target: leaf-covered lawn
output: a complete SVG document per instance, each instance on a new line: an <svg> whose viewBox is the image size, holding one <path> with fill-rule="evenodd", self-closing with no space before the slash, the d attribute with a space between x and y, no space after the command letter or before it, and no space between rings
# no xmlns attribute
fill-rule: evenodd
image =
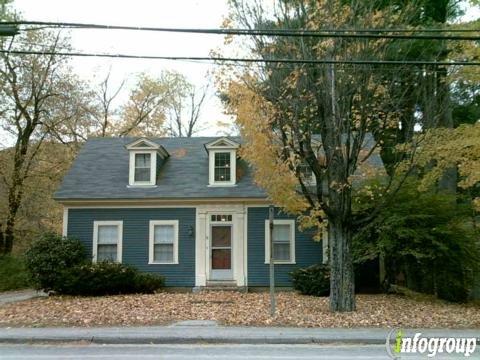
<svg viewBox="0 0 480 360"><path fill-rule="evenodd" d="M369 327L480 328L480 308L472 305L460 305L438 302L414 300L407 297L391 295L358 295L357 300L357 311L353 313L331 313L328 309L328 298L322 298L298 295L292 292L279 293L277 297L278 310L276 318L269 317L269 293L204 292L195 294L189 293L161 293L153 295L137 295L102 297L55 297L35 299L0 307L0 326L130 326L167 324L181 320L216 320L225 325L321 327Z"/></svg>

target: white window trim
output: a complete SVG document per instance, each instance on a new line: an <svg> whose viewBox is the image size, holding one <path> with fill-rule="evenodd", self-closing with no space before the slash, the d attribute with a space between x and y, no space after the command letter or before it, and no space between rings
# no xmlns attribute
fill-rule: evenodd
<svg viewBox="0 0 480 360"><path fill-rule="evenodd" d="M209 150L209 186L236 186L236 149L228 149L221 149ZM215 153L230 153L230 181L215 181Z"/></svg>
<svg viewBox="0 0 480 360"><path fill-rule="evenodd" d="M149 260L148 264L174 265L178 265L178 249L179 227L179 220L150 220L149 227ZM154 261L154 227L158 225L173 225L174 229L173 257L173 262L158 262Z"/></svg>
<svg viewBox="0 0 480 360"><path fill-rule="evenodd" d="M274 225L290 225L290 260L284 261L277 260L273 263L278 264L296 264L295 255L295 220L287 219L274 219ZM265 264L270 264L270 231L269 220L265 220Z"/></svg>
<svg viewBox="0 0 480 360"><path fill-rule="evenodd" d="M98 226L118 226L117 252L117 262L120 263L122 262L122 254L123 232L123 221L94 221L93 242L93 262L97 262L98 242Z"/></svg>
<svg viewBox="0 0 480 360"><path fill-rule="evenodd" d="M130 150L129 169L129 186L152 186L156 185L156 179L157 161L156 150ZM135 158L137 154L150 154L151 158L150 179L150 181L135 181Z"/></svg>

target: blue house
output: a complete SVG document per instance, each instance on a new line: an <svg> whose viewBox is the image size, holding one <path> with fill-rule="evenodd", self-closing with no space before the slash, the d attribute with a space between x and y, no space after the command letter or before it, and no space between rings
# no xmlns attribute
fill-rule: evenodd
<svg viewBox="0 0 480 360"><path fill-rule="evenodd" d="M265 192L254 184L251 168L237 155L242 139L232 137L199 138L98 138L87 141L54 197L64 206L63 235L81 239L94 261L109 259L135 266L142 271L165 275L167 286L184 287L201 287L227 284L240 287L260 287L269 285L269 245L268 208L270 203ZM276 209L273 234L273 248L276 267L275 274L277 286L290 286L289 273L293 269L323 262L327 242L312 241L313 234L299 231L294 217L289 216Z"/></svg>

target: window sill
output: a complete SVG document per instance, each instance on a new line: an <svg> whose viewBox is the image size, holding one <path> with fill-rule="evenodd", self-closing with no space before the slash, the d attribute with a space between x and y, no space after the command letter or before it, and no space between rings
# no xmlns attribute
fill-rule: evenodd
<svg viewBox="0 0 480 360"><path fill-rule="evenodd" d="M276 261L275 260L274 265L296 265L296 261ZM270 263L269 261L265 261L265 264L269 265Z"/></svg>
<svg viewBox="0 0 480 360"><path fill-rule="evenodd" d="M169 263L163 262L148 262L148 265L177 265L180 263L178 262L167 262Z"/></svg>
<svg viewBox="0 0 480 360"><path fill-rule="evenodd" d="M210 184L206 186L211 187L235 187L238 185L236 184L228 184L230 183L223 184L220 183L216 184Z"/></svg>
<svg viewBox="0 0 480 360"><path fill-rule="evenodd" d="M127 185L127 188L154 188L158 187L158 185L152 184L134 184L132 185Z"/></svg>

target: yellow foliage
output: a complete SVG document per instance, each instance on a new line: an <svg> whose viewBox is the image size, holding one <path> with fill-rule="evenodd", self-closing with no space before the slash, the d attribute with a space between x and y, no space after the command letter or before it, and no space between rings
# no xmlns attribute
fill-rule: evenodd
<svg viewBox="0 0 480 360"><path fill-rule="evenodd" d="M462 125L455 129L441 128L427 130L417 151L417 161L419 165L430 169L422 180L421 184L422 188L426 188L430 186L442 176L445 170L453 166L457 167L460 178L458 186L464 189L472 188L480 183L480 121L473 125L467 124ZM480 210L480 197L473 202Z"/></svg>
<svg viewBox="0 0 480 360"><path fill-rule="evenodd" d="M275 113L273 106L260 96L246 87L238 83L232 83L229 88L229 94L232 100L229 105L229 110L235 113L245 145L241 148L240 153L255 169L255 182L261 187L266 190L272 202L291 213L301 213L307 209L307 205L303 196L299 195L296 191L298 180L287 162L280 160L281 147L274 137L271 125L271 118Z"/></svg>

